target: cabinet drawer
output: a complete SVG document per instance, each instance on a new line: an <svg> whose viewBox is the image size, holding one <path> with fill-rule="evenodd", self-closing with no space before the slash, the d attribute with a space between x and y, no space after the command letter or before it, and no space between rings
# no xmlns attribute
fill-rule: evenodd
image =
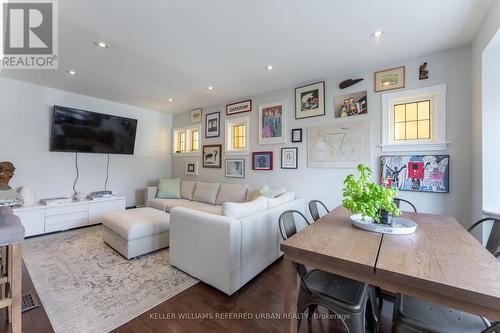
<svg viewBox="0 0 500 333"><path fill-rule="evenodd" d="M116 211L125 210L125 200L106 200L108 201L97 202L93 202L89 204L89 224L93 224L102 223L102 219L105 214Z"/></svg>
<svg viewBox="0 0 500 333"><path fill-rule="evenodd" d="M46 233L50 232L59 231L86 225L88 224L88 211L81 212L74 212L60 215L46 216L45 221L45 231Z"/></svg>
<svg viewBox="0 0 500 333"><path fill-rule="evenodd" d="M78 212L87 212L88 210L88 204L84 203L80 203L82 204L72 204L67 206L57 207L47 207L46 210L46 216L50 216L59 215Z"/></svg>
<svg viewBox="0 0 500 333"><path fill-rule="evenodd" d="M37 210L16 211L13 213L20 218L21 222L25 229L25 235L26 237L30 236L39 235L44 233L45 215L45 209L35 209Z"/></svg>

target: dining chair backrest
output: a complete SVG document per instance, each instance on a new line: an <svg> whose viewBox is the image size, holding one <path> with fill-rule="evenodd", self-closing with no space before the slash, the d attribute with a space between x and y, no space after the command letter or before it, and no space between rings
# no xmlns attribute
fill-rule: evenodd
<svg viewBox="0 0 500 333"><path fill-rule="evenodd" d="M486 245L486 249L492 253L497 259L500 259L500 220L495 218L483 218L473 224L468 230L470 232L476 227L488 221L493 221L493 226Z"/></svg>
<svg viewBox="0 0 500 333"><path fill-rule="evenodd" d="M306 217L300 211L294 210L288 210L279 215L279 228L283 241L291 237L297 233L297 231L302 229L310 225L310 224ZM307 285L305 277L307 273L307 270L303 264L297 264L297 271L300 277L301 281L301 286L309 292L311 291ZM302 225L301 227L299 224L300 222Z"/></svg>
<svg viewBox="0 0 500 333"><path fill-rule="evenodd" d="M404 199L398 198L396 198L395 197L394 202L399 209L402 201L403 202L407 204L412 207L413 212L417 213L417 210L415 205L409 201Z"/></svg>
<svg viewBox="0 0 500 333"><path fill-rule="evenodd" d="M310 213L314 221L316 221L322 216L329 212L328 208L320 201L318 200L312 200L308 203ZM325 214L320 214L320 210L325 212Z"/></svg>

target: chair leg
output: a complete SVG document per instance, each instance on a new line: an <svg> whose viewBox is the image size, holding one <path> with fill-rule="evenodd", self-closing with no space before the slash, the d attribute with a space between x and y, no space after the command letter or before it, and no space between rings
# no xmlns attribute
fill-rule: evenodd
<svg viewBox="0 0 500 333"><path fill-rule="evenodd" d="M376 292L376 296L377 296L379 302L378 304L378 308L381 309L382 309L383 305L383 301L382 290L380 287L375 287Z"/></svg>
<svg viewBox="0 0 500 333"><path fill-rule="evenodd" d="M318 306L315 304L311 305L309 305L308 310L308 321L310 322L313 316L315 311L316 311Z"/></svg>
<svg viewBox="0 0 500 333"><path fill-rule="evenodd" d="M22 328L21 307L22 285L21 267L21 263L22 249L20 244L9 245L9 265L8 265L10 284L10 288L12 300L12 304L10 308L10 317L9 319L12 324L12 333L21 333Z"/></svg>

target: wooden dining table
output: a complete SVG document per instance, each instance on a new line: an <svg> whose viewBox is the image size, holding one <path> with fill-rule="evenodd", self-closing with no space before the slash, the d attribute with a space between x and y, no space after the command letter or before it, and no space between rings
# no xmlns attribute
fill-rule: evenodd
<svg viewBox="0 0 500 333"><path fill-rule="evenodd" d="M417 223L416 233L408 235L382 234L363 230L351 225L349 210L340 206L280 244L284 254L286 273L286 283L285 311L292 319L284 321L286 326L285 332L297 332L297 321L294 315L297 311L298 282L296 265L301 264L377 286L394 293L401 293L446 306L483 316L496 321L500 320L500 264L492 254L452 217L439 215L403 212L403 216Z"/></svg>

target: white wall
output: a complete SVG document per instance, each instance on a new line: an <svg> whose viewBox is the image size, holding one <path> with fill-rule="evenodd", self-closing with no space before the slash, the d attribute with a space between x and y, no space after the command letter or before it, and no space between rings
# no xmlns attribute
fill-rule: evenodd
<svg viewBox="0 0 500 333"><path fill-rule="evenodd" d="M126 196L128 205L143 203L143 187L159 178L171 176L170 139L172 119L171 115L94 98L8 79L0 78L0 160L13 162L17 170L10 184L15 188L26 185L31 187L39 198L61 196L69 196L73 194L72 186L75 178L74 153L49 152L49 147L52 113L52 108L55 104L138 119L137 135L134 155L110 155L110 176L107 188ZM103 190L106 173L106 154L79 154L80 178L77 185L77 190L87 193L98 190Z"/></svg>
<svg viewBox="0 0 500 333"><path fill-rule="evenodd" d="M320 199L330 207L335 207L341 203L342 197L341 191L343 179L355 170L349 169L325 169L307 168L306 143L291 143L290 134L291 128L303 128L304 139L306 139L306 127L329 122L343 121L334 119L333 108L333 100L334 96L368 89L368 116L359 116L371 119L371 137L372 165L375 171L375 179L378 179L379 157L382 153L378 146L381 142L381 93L373 93L373 74L375 70L404 65L406 66L406 89L419 88L444 83L448 84L447 99L447 136L451 143L447 152L450 156L450 194L442 194L401 192L400 197L409 199L415 203L420 211L453 215L463 223L468 223L470 194L468 190L471 165L471 130L470 126L471 92L471 55L471 51L468 47L410 60L388 64L360 72L326 79L326 116L299 120L294 120L294 87L262 95L251 97L254 105L252 113L241 114L251 116L250 141L250 151L273 150L275 170L271 171L251 171L251 156L246 157L246 178L241 181L254 185L267 184L272 187L285 186L296 191L300 196L309 199ZM286 100L287 121L286 126L287 136L287 145L258 145L257 134L257 126L258 104ZM299 147L299 170L280 170L280 147ZM220 138L205 139L203 134L202 144L224 144L224 133L225 105L220 105L203 108L203 114L220 111L222 130ZM206 169L201 167L201 158L199 180L235 182L239 180L224 178L224 169ZM172 175L184 178L184 164L187 159L194 159L183 157L173 157ZM363 82L342 91L338 87L338 83L346 78L364 78ZM174 115L174 128L190 124L189 112ZM430 79L418 81L418 68L424 61L429 63Z"/></svg>
<svg viewBox="0 0 500 333"><path fill-rule="evenodd" d="M468 188L474 195L471 196L470 214L470 220L473 221L482 217L483 202L482 187L483 182L482 159L482 132L483 125L482 112L483 108L482 103L482 59L483 53L499 29L500 27L500 1L494 1L487 15L473 41L472 46L472 81L473 85L471 122L472 124L472 171Z"/></svg>

